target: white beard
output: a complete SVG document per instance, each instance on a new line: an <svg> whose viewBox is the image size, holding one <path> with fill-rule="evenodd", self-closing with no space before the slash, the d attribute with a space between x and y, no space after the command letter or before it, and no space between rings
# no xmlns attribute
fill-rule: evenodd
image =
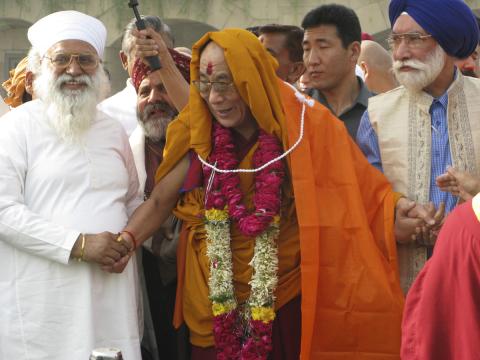
<svg viewBox="0 0 480 360"><path fill-rule="evenodd" d="M85 74L74 77L64 73L56 78L46 62L42 66L42 71L36 78L34 82L34 93L44 102L46 107L45 114L50 124L62 139L70 143L78 143L82 139L82 135L89 129L96 115L96 107L99 102L108 96L110 89L110 84L108 78L100 64L95 74L91 76ZM86 85L85 89L75 90L62 89L62 85L68 81L75 81Z"/></svg>
<svg viewBox="0 0 480 360"><path fill-rule="evenodd" d="M405 87L408 90L412 92L420 92L434 81L440 74L445 64L446 58L446 54L442 48L438 44L424 62L417 60L408 60L402 61L398 60L393 63L393 71L399 83ZM404 66L408 66L417 70L403 73L400 68Z"/></svg>
<svg viewBox="0 0 480 360"><path fill-rule="evenodd" d="M172 118L164 117L159 118L153 121L149 121L146 123L141 122L139 123L143 130L146 137L150 139L155 142L163 141L165 140L166 130L167 127Z"/></svg>
<svg viewBox="0 0 480 360"><path fill-rule="evenodd" d="M145 107L143 114L142 114L137 111L137 115L139 119L139 123L143 130L146 137L154 142L165 141L166 131L169 124L178 113L168 105L166 104L163 105L164 110L167 111L167 115L155 118L149 118L149 112L156 106L163 106L159 104L150 104Z"/></svg>

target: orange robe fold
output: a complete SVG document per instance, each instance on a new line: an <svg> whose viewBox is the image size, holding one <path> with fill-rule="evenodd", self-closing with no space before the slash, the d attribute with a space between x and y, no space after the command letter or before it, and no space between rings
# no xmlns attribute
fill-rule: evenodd
<svg viewBox="0 0 480 360"><path fill-rule="evenodd" d="M394 209L396 197L384 176L370 165L349 137L343 124L322 106L316 103L314 108L306 111L304 137L298 148L291 155L291 169L300 234L302 289L302 359L399 359L400 331L403 297L399 284L394 233ZM297 140L300 126L301 105L286 85L280 83L290 144Z"/></svg>

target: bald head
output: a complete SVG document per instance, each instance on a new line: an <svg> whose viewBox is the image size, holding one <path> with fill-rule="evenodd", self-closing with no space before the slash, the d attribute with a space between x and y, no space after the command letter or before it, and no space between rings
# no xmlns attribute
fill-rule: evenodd
<svg viewBox="0 0 480 360"><path fill-rule="evenodd" d="M366 62L370 67L380 69L386 71L392 68L392 58L389 52L382 47L381 45L374 41L369 40L365 40L361 42L361 52L357 62L359 66L362 61Z"/></svg>
<svg viewBox="0 0 480 360"><path fill-rule="evenodd" d="M365 40L361 42L361 51L357 63L362 69L365 75L365 82L367 86L372 92L381 93L392 89L397 86L396 81L392 72L392 59L391 54L375 41Z"/></svg>
<svg viewBox="0 0 480 360"><path fill-rule="evenodd" d="M209 69L212 69L213 64L218 65L226 65L224 51L219 45L212 41L205 46L205 47L202 51L200 57L200 69L205 71L209 64L210 65Z"/></svg>

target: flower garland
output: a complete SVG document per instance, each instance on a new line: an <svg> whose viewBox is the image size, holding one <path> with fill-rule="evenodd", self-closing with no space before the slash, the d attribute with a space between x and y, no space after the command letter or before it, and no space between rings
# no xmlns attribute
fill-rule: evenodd
<svg viewBox="0 0 480 360"><path fill-rule="evenodd" d="M279 234L281 195L280 189L285 173L284 164L279 160L266 168L256 173L255 180L254 210L250 215L242 201L242 193L239 187L241 181L236 173L213 173L210 168L204 166L204 175L208 182L206 196L206 207L207 255L210 260L209 290L214 318L213 330L218 360L236 359L246 360L255 359L266 359L272 348L272 325L275 317L274 306L278 264L276 240ZM238 309L233 282L230 224L231 220L236 221L242 234L255 238L254 255L250 264L254 270L250 283L251 291L244 314ZM213 126L213 150L209 159L222 169L236 169L239 164L230 130L223 127L215 122ZM259 145L253 157L253 166L258 167L281 154L282 149L277 138L259 129ZM246 320L248 325L242 326L242 320Z"/></svg>

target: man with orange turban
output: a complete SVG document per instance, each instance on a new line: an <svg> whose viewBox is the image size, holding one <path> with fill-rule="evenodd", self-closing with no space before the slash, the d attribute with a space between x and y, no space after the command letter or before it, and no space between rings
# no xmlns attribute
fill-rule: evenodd
<svg viewBox="0 0 480 360"><path fill-rule="evenodd" d="M189 104L168 127L164 158L157 172L157 184L150 198L134 212L122 235L141 244L157 230L172 210L184 221L178 252L179 272L176 321L177 325L184 320L189 328L193 359L332 359L399 359L400 333L403 299L399 283L394 235L403 236L410 223L417 225L423 220L406 218L406 213L412 205L398 198L383 175L370 165L350 138L343 124L324 107L305 97L275 75L276 61L249 32L237 28L207 34L193 46ZM141 56L151 56L156 54L146 38ZM129 258L123 258L112 267L111 271L120 271ZM395 203L397 207L394 227Z"/></svg>
<svg viewBox="0 0 480 360"><path fill-rule="evenodd" d="M4 99L6 104L14 108L28 101L32 100L33 84L33 73L27 69L28 67L28 57L25 57L20 61L16 67L9 72L10 78L3 83L2 86L7 92L7 97Z"/></svg>

